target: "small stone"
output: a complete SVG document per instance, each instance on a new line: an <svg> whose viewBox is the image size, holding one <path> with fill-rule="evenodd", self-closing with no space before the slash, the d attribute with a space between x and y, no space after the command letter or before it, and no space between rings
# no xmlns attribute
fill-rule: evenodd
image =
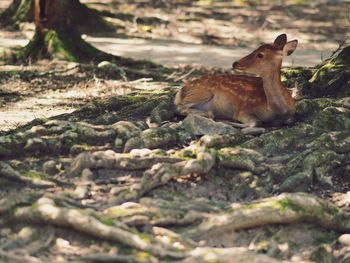
<svg viewBox="0 0 350 263"><path fill-rule="evenodd" d="M85 181L90 181L94 179L94 175L92 171L89 169L88 168L84 168L82 172L82 180Z"/></svg>
<svg viewBox="0 0 350 263"><path fill-rule="evenodd" d="M247 128L243 128L242 130L243 134L248 135L254 135L252 136L260 135L266 132L266 129L261 127L249 127Z"/></svg>
<svg viewBox="0 0 350 263"><path fill-rule="evenodd" d="M74 193L75 197L79 198L80 199L84 198L87 194L88 193L88 189L86 185L79 185L75 188Z"/></svg>
<svg viewBox="0 0 350 263"><path fill-rule="evenodd" d="M50 161L46 161L43 165L43 169L44 173L48 174L49 175L54 175L58 173L60 171L57 169L57 165L55 161L53 160L48 160Z"/></svg>
<svg viewBox="0 0 350 263"><path fill-rule="evenodd" d="M1 229L0 230L0 236L9 236L11 233L12 232L10 228L3 228Z"/></svg>
<svg viewBox="0 0 350 263"><path fill-rule="evenodd" d="M117 137L114 142L114 148L116 151L117 152L122 152L124 147L124 141L120 138Z"/></svg>
<svg viewBox="0 0 350 263"><path fill-rule="evenodd" d="M198 115L193 114L189 114L183 121L183 125L187 131L195 135L205 135L224 134L232 132L236 130L236 128L224 123L214 121L214 120L203 117Z"/></svg>
<svg viewBox="0 0 350 263"><path fill-rule="evenodd" d="M18 232L18 236L23 239L30 239L35 233L34 229L30 227L24 227Z"/></svg>
<svg viewBox="0 0 350 263"><path fill-rule="evenodd" d="M144 149L132 149L130 152L131 155L140 156L146 156L151 154L152 152L153 151L147 148L142 148Z"/></svg>
<svg viewBox="0 0 350 263"><path fill-rule="evenodd" d="M350 252L346 253L348 254L345 254L339 263L350 263Z"/></svg>
<svg viewBox="0 0 350 263"><path fill-rule="evenodd" d="M339 242L344 245L349 246L350 246L350 234L342 234L338 239Z"/></svg>
<svg viewBox="0 0 350 263"><path fill-rule="evenodd" d="M133 149L137 147L140 148L145 147L145 143L142 137L140 136L136 136L131 138L125 143L123 152L125 153L129 152Z"/></svg>
<svg viewBox="0 0 350 263"><path fill-rule="evenodd" d="M312 183L312 177L310 173L306 171L304 171L288 177L282 182L279 188L280 191L285 192L302 192L307 190Z"/></svg>
<svg viewBox="0 0 350 263"><path fill-rule="evenodd" d="M75 62L71 62L67 64L66 68L68 69L72 69L80 66L80 64Z"/></svg>
<svg viewBox="0 0 350 263"><path fill-rule="evenodd" d="M86 151L85 146L76 144L77 145L73 145L70 149L70 154L74 156L75 156L85 151Z"/></svg>
<svg viewBox="0 0 350 263"><path fill-rule="evenodd" d="M112 127L116 132L117 133L117 137L122 139L125 140L126 140L132 137L137 136L140 132L141 134L141 129L131 122L127 121L120 121L118 122L113 124Z"/></svg>
<svg viewBox="0 0 350 263"><path fill-rule="evenodd" d="M41 125L37 125L39 126L33 126L29 131L29 132L34 134L37 135L41 136L46 134L47 133L47 129L43 126Z"/></svg>
<svg viewBox="0 0 350 263"><path fill-rule="evenodd" d="M330 262L334 262L334 258L332 253L332 249L327 245L322 245L313 250L309 258L311 260L314 262L326 263Z"/></svg>
<svg viewBox="0 0 350 263"><path fill-rule="evenodd" d="M47 146L44 140L40 138L32 138L28 139L24 148L25 150L32 151L40 151L46 149Z"/></svg>
<svg viewBox="0 0 350 263"><path fill-rule="evenodd" d="M74 141L78 139L79 136L78 133L70 131L67 131L65 132L58 137L61 139L66 140L70 140Z"/></svg>
<svg viewBox="0 0 350 263"><path fill-rule="evenodd" d="M110 189L110 193L113 195L117 195L121 192L125 190L125 188L121 187L113 187Z"/></svg>
<svg viewBox="0 0 350 263"><path fill-rule="evenodd" d="M105 113L97 117L96 121L102 124L109 124L115 122L118 118L119 117L114 114L108 112L106 113Z"/></svg>
<svg viewBox="0 0 350 263"><path fill-rule="evenodd" d="M116 70L118 69L118 66L115 64L108 61L104 61L100 62L97 66L99 68L113 69Z"/></svg>

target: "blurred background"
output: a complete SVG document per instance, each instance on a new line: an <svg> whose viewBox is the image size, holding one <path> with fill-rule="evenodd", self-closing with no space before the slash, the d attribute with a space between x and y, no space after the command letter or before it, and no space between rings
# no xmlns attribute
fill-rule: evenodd
<svg viewBox="0 0 350 263"><path fill-rule="evenodd" d="M294 56L287 58L284 65L305 66L313 66L325 59L345 41L350 29L350 1L340 0L290 0L286 1L248 0L233 0L229 1L209 0L192 1L188 0L151 0L147 1L137 0L124 1L120 0L80 0L86 5L101 12L113 28L109 32L101 31L96 27L83 34L84 39L104 51L117 55L142 59L149 59L168 66L174 66L190 64L204 66L229 67L233 61L248 53L262 43L271 43L279 33L287 33L289 39L298 39L300 44ZM31 20L18 23L18 31L2 29L0 33L0 48L15 44L24 45L33 34L35 27ZM11 4L12 0L0 0L0 11L4 10Z"/></svg>

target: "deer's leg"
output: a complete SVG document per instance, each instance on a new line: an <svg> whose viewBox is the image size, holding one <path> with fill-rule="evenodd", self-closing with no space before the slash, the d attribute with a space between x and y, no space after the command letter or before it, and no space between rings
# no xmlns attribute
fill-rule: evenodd
<svg viewBox="0 0 350 263"><path fill-rule="evenodd" d="M193 114L209 118L213 119L214 117L214 115L212 111L208 110L203 110L189 107L188 105L177 105L176 108L176 112L180 115L186 116L190 114Z"/></svg>
<svg viewBox="0 0 350 263"><path fill-rule="evenodd" d="M183 115L185 116L190 114L194 114L210 118L214 118L213 110L212 112L211 107L213 95L210 91L205 90L201 90L201 92L199 92L195 89L190 90L185 87L179 91L176 95L174 103L175 105L175 110L179 115Z"/></svg>
<svg viewBox="0 0 350 263"><path fill-rule="evenodd" d="M236 118L243 124L237 123L235 127L247 128L250 127L257 127L262 126L262 121L255 116L256 115L246 113L245 114L241 114Z"/></svg>

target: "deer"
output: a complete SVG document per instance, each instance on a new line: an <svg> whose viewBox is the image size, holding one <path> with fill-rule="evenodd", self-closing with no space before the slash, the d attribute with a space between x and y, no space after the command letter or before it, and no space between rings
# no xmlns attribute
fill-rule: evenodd
<svg viewBox="0 0 350 263"><path fill-rule="evenodd" d="M286 34L281 34L275 39L273 44L266 44L262 45L248 55L236 61L231 65L236 74L218 75L209 75L187 82L177 93L174 100L175 110L177 114L185 116L191 114L196 114L217 120L228 120L235 127L243 128L267 126L280 126L284 124L292 124L296 109L295 102L288 90L281 80L281 75L282 57L291 55L297 47L298 41L294 40L287 42L287 38Z"/></svg>

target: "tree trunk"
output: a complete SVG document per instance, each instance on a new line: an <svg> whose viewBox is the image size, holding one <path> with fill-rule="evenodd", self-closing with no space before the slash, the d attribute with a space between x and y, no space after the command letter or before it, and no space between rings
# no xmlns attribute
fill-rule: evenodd
<svg viewBox="0 0 350 263"><path fill-rule="evenodd" d="M87 62L93 60L100 60L111 59L113 56L98 50L83 40L76 29L79 28L80 22L77 20L89 20L87 19L81 19L87 15L88 15L88 8L80 3L79 0L34 0L34 18L36 29L34 37L24 49L22 54L19 56L26 59L37 60L45 58L49 58L50 59L55 57L62 58L72 61Z"/></svg>
<svg viewBox="0 0 350 263"><path fill-rule="evenodd" d="M323 96L339 97L343 97L350 96L350 91L349 87L350 81L350 46L345 46L347 47L342 48L340 52L336 54L319 66L313 76L309 81L311 84L313 89Z"/></svg>
<svg viewBox="0 0 350 263"><path fill-rule="evenodd" d="M34 0L14 0L11 4L4 12L0 14L0 25L12 30L19 30L19 24L23 22L34 22L34 6L36 5L39 17L35 18L37 22L39 20L48 27L52 26L52 28L56 29L58 25L53 25L52 22L56 23L60 20L59 24L62 23L63 19L56 19L63 15L66 21L64 24L74 25L74 29L82 33L90 32L112 32L113 28L111 24L107 23L102 17L99 11L87 7L79 2L79 0L65 1L60 1L42 0L38 1ZM55 17L51 19L45 23L45 17ZM71 10L68 12L65 10Z"/></svg>
<svg viewBox="0 0 350 263"><path fill-rule="evenodd" d="M109 32L113 31L112 25L105 21L102 17L99 11L87 7L79 2L79 0L34 0L35 4L35 25L47 29L68 31L66 29L73 29L81 33L92 32Z"/></svg>
<svg viewBox="0 0 350 263"><path fill-rule="evenodd" d="M338 55L334 56L331 60L333 64L342 65L340 64L350 66L350 45L349 45L347 46L341 50L341 51Z"/></svg>
<svg viewBox="0 0 350 263"><path fill-rule="evenodd" d="M32 0L14 0L11 4L4 12L0 14L0 26L5 27L11 30L18 30L19 28L19 24L23 22L33 22L34 20L34 1Z"/></svg>
<svg viewBox="0 0 350 263"><path fill-rule="evenodd" d="M328 97L335 98L350 97L350 91L349 87L350 83L350 45L344 47L338 52L322 63L312 68L294 67L295 68L284 69L284 75L288 86L291 87L295 86L298 87L300 98L313 98Z"/></svg>
<svg viewBox="0 0 350 263"><path fill-rule="evenodd" d="M79 62L86 62L108 60L113 60L120 63L127 62L126 60L101 51L95 48L81 38L80 33L82 29L86 27L87 23L82 24L81 21L89 21L89 28L101 28L101 24L108 25L95 11L91 10L77 0L21 0L25 2L34 1L34 18L36 29L34 37L24 48L4 54L4 58L7 62L14 63L30 61L34 61L45 58L50 59L57 57L66 59L70 61Z"/></svg>

